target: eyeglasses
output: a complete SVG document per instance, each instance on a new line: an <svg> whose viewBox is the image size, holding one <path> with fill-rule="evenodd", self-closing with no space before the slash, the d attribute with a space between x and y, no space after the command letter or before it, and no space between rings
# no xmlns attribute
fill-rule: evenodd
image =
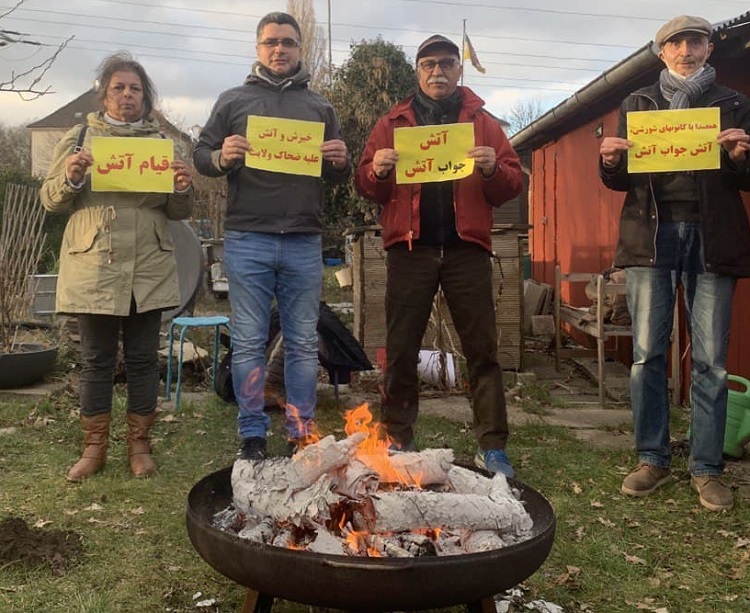
<svg viewBox="0 0 750 613"><path fill-rule="evenodd" d="M284 48L295 48L300 46L300 43L294 39L290 38L284 38L280 39L276 38L270 38L258 42L257 44L264 47L269 48L274 48L280 45Z"/></svg>
<svg viewBox="0 0 750 613"><path fill-rule="evenodd" d="M436 66L440 66L442 71L446 71L454 69L458 62L455 58L449 58L443 58L437 61L433 60L425 60L419 63L419 67L428 72L432 72Z"/></svg>

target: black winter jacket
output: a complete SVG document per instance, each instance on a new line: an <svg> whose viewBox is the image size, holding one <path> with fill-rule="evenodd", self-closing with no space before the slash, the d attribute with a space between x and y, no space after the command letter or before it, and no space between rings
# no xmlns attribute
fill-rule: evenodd
<svg viewBox="0 0 750 613"><path fill-rule="evenodd" d="M303 69L283 82L276 84L258 75L254 66L253 72L242 85L226 91L220 95L202 132L192 155L196 168L201 174L211 177L227 176L228 191L225 229L230 230L272 233L322 233L322 213L324 201L324 182L339 184L347 181L352 171L351 162L338 171L327 159L322 162L322 177L286 174L245 167L244 161L238 161L229 169L220 168L219 159L224 138L234 134L245 135L249 115L321 122L325 124L324 141L341 138L340 124L333 108L326 99L309 89L307 72Z"/></svg>
<svg viewBox="0 0 750 613"><path fill-rule="evenodd" d="M750 277L750 224L739 191L750 191L750 160L735 165L722 148L720 169L696 171L705 264L706 271L737 277ZM614 264L618 267L653 265L656 257L655 242L659 219L659 184L650 173L629 174L625 155L614 168L605 168L600 157L599 162L600 177L605 185L612 190L627 192L620 217L619 237ZM719 107L721 116L721 130L740 126L750 135L750 100L742 94L722 86L714 85L695 103L694 108ZM670 108L657 83L636 91L627 97L621 105L617 136L627 138L626 116L628 112Z"/></svg>

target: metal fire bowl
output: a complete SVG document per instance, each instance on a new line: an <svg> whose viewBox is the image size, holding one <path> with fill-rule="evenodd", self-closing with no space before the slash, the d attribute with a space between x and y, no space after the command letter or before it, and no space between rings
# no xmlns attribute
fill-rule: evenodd
<svg viewBox="0 0 750 613"><path fill-rule="evenodd" d="M232 580L259 593L309 605L355 611L383 611L428 609L475 603L517 585L534 573L547 558L553 542L556 522L552 506L539 492L517 481L510 482L522 492L522 498L534 522L534 533L530 539L509 547L482 553L437 557L407 558L365 558L320 554L271 546L244 540L212 526L212 516L232 503L231 466L204 477L189 492L186 513L187 529L194 548L211 567Z"/></svg>

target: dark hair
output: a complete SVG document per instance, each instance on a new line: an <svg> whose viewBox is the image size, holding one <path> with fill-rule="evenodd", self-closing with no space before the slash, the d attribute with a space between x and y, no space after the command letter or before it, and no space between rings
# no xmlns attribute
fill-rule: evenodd
<svg viewBox="0 0 750 613"><path fill-rule="evenodd" d="M301 43L302 36L300 27L296 19L290 14L283 12L271 12L264 16L259 22L256 31L256 40L261 37L264 27L270 23L273 23L281 25L286 24L293 26Z"/></svg>
<svg viewBox="0 0 750 613"><path fill-rule="evenodd" d="M107 94L108 87L115 72L130 72L136 74L140 79L143 90L144 117L148 117L154 109L156 98L156 91L153 83L146 73L142 65L138 62L127 52L118 52L104 59L97 69L98 90L97 95L97 100L103 104Z"/></svg>

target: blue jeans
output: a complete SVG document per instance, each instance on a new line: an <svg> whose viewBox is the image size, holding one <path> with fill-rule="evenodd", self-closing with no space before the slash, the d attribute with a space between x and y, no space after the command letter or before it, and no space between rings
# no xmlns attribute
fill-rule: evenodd
<svg viewBox="0 0 750 613"><path fill-rule="evenodd" d="M636 446L640 461L665 468L670 465L669 405L667 385L667 359L677 287L682 284L688 328L690 334L692 363L690 397L691 410L690 471L694 476L720 475L724 470L723 449L727 405L726 362L735 278L704 271L700 224L682 222L660 223L656 243L656 265L652 267L632 267L627 269L627 300L633 323L633 364L631 369L630 384Z"/></svg>
<svg viewBox="0 0 750 613"><path fill-rule="evenodd" d="M277 302L284 345L284 376L286 392L286 428L290 439L308 435L307 425L315 415L318 356L318 322L322 284L322 242L320 234L279 234L233 231L225 232L224 261L229 287L233 354L232 359L233 385L238 404L238 430L241 437L265 437L270 423L270 417L264 413L265 356L273 298Z"/></svg>

